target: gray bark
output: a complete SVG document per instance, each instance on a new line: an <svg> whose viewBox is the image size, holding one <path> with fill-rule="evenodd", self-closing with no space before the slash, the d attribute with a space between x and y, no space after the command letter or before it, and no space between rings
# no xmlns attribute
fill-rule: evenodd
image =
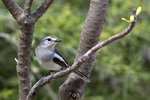
<svg viewBox="0 0 150 100"><path fill-rule="evenodd" d="M84 25L83 29L81 33L80 41L78 49L78 54L77 52L76 59L78 59L80 57L90 49L96 44L97 44L100 34L101 33L103 24L104 24L106 12L107 10L108 0L91 0L89 11L86 19ZM60 86L59 93L59 99L62 100L81 100L84 92L84 87L85 89L86 82L81 79L78 77L73 73L71 73L66 81ZM79 69L83 74L88 76L89 77L92 71L93 67L93 63L95 59L95 54L93 54L87 61L83 63Z"/></svg>
<svg viewBox="0 0 150 100"><path fill-rule="evenodd" d="M28 94L31 87L30 74L30 68L31 58L30 60L31 56L31 46L32 38L33 28L34 30L33 25L22 25L21 27L20 25L21 32L20 36L20 40L18 48L18 57L17 70L18 78L20 79L19 84L19 100L26 100L26 98Z"/></svg>

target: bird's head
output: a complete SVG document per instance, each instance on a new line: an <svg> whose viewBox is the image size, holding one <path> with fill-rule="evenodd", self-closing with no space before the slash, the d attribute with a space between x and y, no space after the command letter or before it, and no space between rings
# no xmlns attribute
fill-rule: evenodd
<svg viewBox="0 0 150 100"><path fill-rule="evenodd" d="M43 38L40 44L41 47L46 48L54 48L57 43L60 42L61 42L61 40L54 36L48 36L44 38Z"/></svg>

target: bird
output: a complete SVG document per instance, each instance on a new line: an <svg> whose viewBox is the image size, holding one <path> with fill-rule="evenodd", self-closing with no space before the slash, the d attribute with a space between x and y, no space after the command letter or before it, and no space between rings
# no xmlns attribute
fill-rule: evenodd
<svg viewBox="0 0 150 100"><path fill-rule="evenodd" d="M51 71L59 71L67 68L70 67L70 66L64 58L58 51L58 49L57 51L55 47L60 41L61 43L61 40L55 36L50 35L45 37L44 37L36 48L35 51L36 58L39 64L44 68ZM89 78L78 70L74 71L74 73L76 73L80 78L86 82L89 82L90 81Z"/></svg>

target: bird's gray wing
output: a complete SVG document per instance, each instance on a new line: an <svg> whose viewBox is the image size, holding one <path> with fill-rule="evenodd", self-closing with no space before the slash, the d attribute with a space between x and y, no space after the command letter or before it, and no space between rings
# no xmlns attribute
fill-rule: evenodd
<svg viewBox="0 0 150 100"><path fill-rule="evenodd" d="M69 67L68 63L65 61L65 60L57 50L55 50L55 52L53 60L55 63L61 66L62 66L63 69Z"/></svg>

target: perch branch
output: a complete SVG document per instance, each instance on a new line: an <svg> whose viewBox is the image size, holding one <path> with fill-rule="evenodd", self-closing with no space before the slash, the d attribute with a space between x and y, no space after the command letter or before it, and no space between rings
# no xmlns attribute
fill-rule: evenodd
<svg viewBox="0 0 150 100"><path fill-rule="evenodd" d="M89 50L83 55L76 60L72 66L58 72L51 75L50 75L43 77L37 82L36 83L31 89L27 97L27 100L33 100L33 99L35 95L41 87L45 85L45 84L57 79L61 77L65 76L79 68L82 63L86 61L86 60L90 58L90 56L98 50L107 45L113 42L114 41L124 37L125 36L129 33L131 32L131 31L134 27L136 23L137 19L136 11L134 10L133 9L133 13L132 13L134 17L134 20L130 23L128 27L121 32L115 35L114 35L107 39L101 42L97 42L99 43L97 44Z"/></svg>
<svg viewBox="0 0 150 100"><path fill-rule="evenodd" d="M9 11L16 20L18 21L19 17L20 16L22 12L22 8L13 0L2 0L4 4Z"/></svg>
<svg viewBox="0 0 150 100"><path fill-rule="evenodd" d="M137 19L136 10L133 10L132 13L133 17L134 15L134 20L130 23L128 27L121 32L116 34L117 35L114 35L105 40L101 42L100 42L93 47L84 54L84 55L88 57L89 56L94 53L99 49L111 43L116 40L120 39L127 35L127 34L131 32L131 31L134 27L136 23Z"/></svg>

